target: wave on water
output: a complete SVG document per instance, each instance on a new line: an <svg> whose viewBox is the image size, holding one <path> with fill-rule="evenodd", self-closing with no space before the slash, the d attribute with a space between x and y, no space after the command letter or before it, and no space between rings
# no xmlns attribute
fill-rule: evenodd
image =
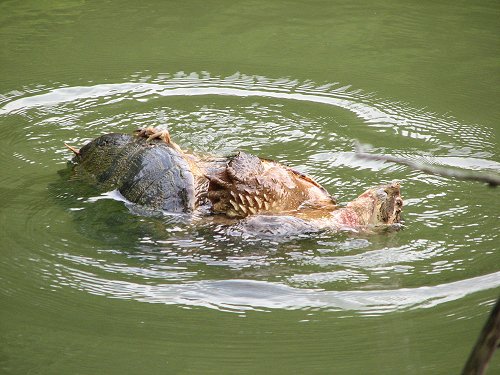
<svg viewBox="0 0 500 375"><path fill-rule="evenodd" d="M329 83L318 85L311 81L301 82L287 78L272 79L261 76L255 76L238 73L227 77L215 77L206 72L185 74L183 71L172 75L160 74L156 77L146 76L137 76L133 82L115 83L108 83L85 86L47 88L40 86L19 91L13 91L0 97L0 103L5 103L0 109L0 115L20 114L35 108L48 109L68 103L78 103L77 109L105 106L126 100L145 102L153 98L182 96L181 97L214 95L233 97L259 97L310 102L343 108L353 113L378 132L391 132L402 137L417 139L446 148L457 155L461 153L459 145L466 143L462 152L466 152L468 147L484 154L485 148L494 147L491 132L484 128L473 124L464 124L454 119L420 109L412 108L405 103L376 99L374 94L352 89L350 85L343 86L338 83ZM447 137L454 142L446 142Z"/></svg>
<svg viewBox="0 0 500 375"><path fill-rule="evenodd" d="M424 286L413 288L404 288L392 290L369 290L327 291L319 289L296 288L285 284L243 279L219 280L205 280L193 282L157 285L145 285L124 281L102 279L90 273L67 269L57 274L55 284L62 283L93 294L122 299L130 299L150 303L172 304L195 307L206 307L226 311L239 313L252 310L287 309L320 309L330 311L351 311L366 315L372 316L399 310L419 308L427 308L462 298L472 293L500 287L500 272L433 286ZM181 275L174 273L181 280Z"/></svg>
<svg viewBox="0 0 500 375"><path fill-rule="evenodd" d="M237 73L227 77L212 76L207 72L179 74L135 74L121 82L70 86L63 84L28 87L0 95L0 121L19 125L6 134L17 162L39 168L40 155L52 155L59 164L66 163L68 155L61 147L63 141L77 146L103 132L130 131L132 127L158 125L158 113L167 113L165 124L174 128L180 144L202 151L227 152L240 148L272 152L278 161L289 162L327 187L338 187L345 196L355 196L367 185L400 177L405 179L404 188L413 191L405 201L412 228L393 239L377 237L333 241L323 238L308 239L309 243L290 246L238 243L209 228L195 230L181 220L165 218L130 219L143 216L138 210L122 211L109 203L129 204L115 193L83 198L62 192L58 195L66 200L68 217L74 219L78 239L91 237L99 249L116 246L104 266L95 247L70 240L62 245L55 224L47 222L40 240L46 242L33 259L55 260L42 271L54 289L66 286L97 295L155 303L201 306L230 311L285 309L317 309L354 311L364 315L376 315L396 310L429 307L500 286L500 272L483 273L479 268L468 272L469 278L463 279L462 271L471 256L488 258L497 234L484 232L485 220L494 220L492 215L486 215L491 199L487 194L467 194L474 203L461 200L463 187L446 178L433 176L385 161L369 161L357 159L352 147L359 136L373 145L374 152L393 155L430 164L479 171L500 171L497 146L491 130L479 124L465 124L451 117L412 107L399 101L383 100L373 95L336 82L322 84L285 78L274 79ZM42 213L51 211L32 201L30 207L40 207L24 224L29 232L36 233L40 224L50 220ZM435 280L434 286L424 286L408 278L434 275L444 272L454 273L445 284ZM132 254L149 254L140 244L151 244L152 261L143 262ZM283 108L290 104L311 105L312 112L297 113L297 107ZM451 232L435 235L436 227L461 230L459 237ZM175 99L190 98L194 103L186 111ZM487 251L475 253L478 242ZM224 100L214 103L213 98L234 100L227 104ZM421 285L407 289L398 285ZM114 211L107 214L101 204ZM348 120L337 119L345 113ZM405 237L412 229L415 236ZM29 139L30 147L23 145ZM51 256L44 255L49 248Z"/></svg>

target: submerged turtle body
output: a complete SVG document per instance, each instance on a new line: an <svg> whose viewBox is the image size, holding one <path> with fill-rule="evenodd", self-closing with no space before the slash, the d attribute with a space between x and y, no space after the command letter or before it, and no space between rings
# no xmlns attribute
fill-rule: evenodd
<svg viewBox="0 0 500 375"><path fill-rule="evenodd" d="M159 140L153 140L149 142L144 138L121 134L111 133L97 138L84 146L72 160L76 163L75 172L92 176L97 182L100 188L109 190L116 189L129 201L155 209L165 210L171 212L190 212L194 210L196 205L196 194L195 177L189 162L178 148Z"/></svg>

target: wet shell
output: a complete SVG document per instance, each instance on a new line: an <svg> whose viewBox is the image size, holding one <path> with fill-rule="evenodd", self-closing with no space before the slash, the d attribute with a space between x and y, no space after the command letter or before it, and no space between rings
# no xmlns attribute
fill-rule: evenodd
<svg viewBox="0 0 500 375"><path fill-rule="evenodd" d="M150 143L144 139L121 134L113 134L105 135L95 139L83 147L74 160L77 164L75 171L94 176L102 189L116 189L126 198L132 202L156 209L160 209L172 212L191 212L195 206L195 181L189 165L181 153L177 150L158 140Z"/></svg>

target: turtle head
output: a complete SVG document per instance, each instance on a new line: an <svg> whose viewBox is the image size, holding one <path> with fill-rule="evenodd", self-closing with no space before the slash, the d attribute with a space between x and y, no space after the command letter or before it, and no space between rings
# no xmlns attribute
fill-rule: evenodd
<svg viewBox="0 0 500 375"><path fill-rule="evenodd" d="M352 209L357 213L363 224L368 225L395 224L401 222L401 213L403 205L403 200L400 193L400 186L399 182L392 182L392 183L372 188L367 190L356 199L346 206Z"/></svg>
<svg viewBox="0 0 500 375"><path fill-rule="evenodd" d="M132 137L126 134L110 133L101 136L91 141L78 150L69 148L75 153L72 161L75 166L75 170L85 171L91 175L98 176L107 171L112 166L115 161L117 155L125 149L123 148L130 144Z"/></svg>

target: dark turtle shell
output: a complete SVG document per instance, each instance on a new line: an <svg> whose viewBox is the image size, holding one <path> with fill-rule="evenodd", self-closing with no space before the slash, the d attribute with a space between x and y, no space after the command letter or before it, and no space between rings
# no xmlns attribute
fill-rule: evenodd
<svg viewBox="0 0 500 375"><path fill-rule="evenodd" d="M159 140L148 141L144 138L124 134L110 133L94 139L83 147L73 160L76 164L75 169L77 173L93 176L101 189L116 189L129 201L152 208L165 210L171 212L191 212L195 206L195 181L189 165L182 153L177 149Z"/></svg>

